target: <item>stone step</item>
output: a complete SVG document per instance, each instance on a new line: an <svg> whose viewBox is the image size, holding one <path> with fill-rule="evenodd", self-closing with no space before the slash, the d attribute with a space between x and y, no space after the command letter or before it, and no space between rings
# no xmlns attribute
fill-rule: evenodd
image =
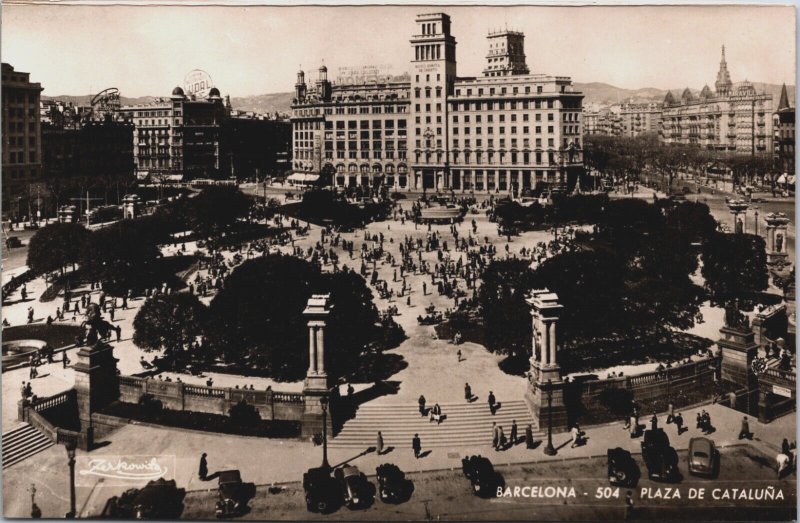
<svg viewBox="0 0 800 523"><path fill-rule="evenodd" d="M4 469L21 462L30 457L54 445L52 441L29 424L26 424L3 435L2 440L2 456Z"/></svg>

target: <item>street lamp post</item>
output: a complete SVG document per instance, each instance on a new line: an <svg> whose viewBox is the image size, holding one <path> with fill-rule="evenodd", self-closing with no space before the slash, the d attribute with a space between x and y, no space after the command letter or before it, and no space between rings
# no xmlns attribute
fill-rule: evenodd
<svg viewBox="0 0 800 523"><path fill-rule="evenodd" d="M546 446L544 450L544 455L552 456L556 454L556 450L553 445L552 440L552 380L548 378L547 387L548 409L548 441Z"/></svg>
<svg viewBox="0 0 800 523"><path fill-rule="evenodd" d="M754 228L755 226L755 233L756 237L759 233L758 230L758 221L759 213L758 211L759 207L754 207L755 217L755 223Z"/></svg>
<svg viewBox="0 0 800 523"><path fill-rule="evenodd" d="M76 505L75 482L75 455L77 443L74 439L70 439L65 442L65 447L67 452L68 458L70 489L70 510L65 517L69 519L74 519L76 516Z"/></svg>
<svg viewBox="0 0 800 523"><path fill-rule="evenodd" d="M327 396L323 396L320 398L320 402L322 410L322 422L323 456L321 468L330 469L330 467L327 456L327 414L328 400Z"/></svg>

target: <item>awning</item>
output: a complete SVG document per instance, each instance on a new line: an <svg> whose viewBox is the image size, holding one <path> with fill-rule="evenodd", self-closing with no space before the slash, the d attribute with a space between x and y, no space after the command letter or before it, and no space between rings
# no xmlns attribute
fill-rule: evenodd
<svg viewBox="0 0 800 523"><path fill-rule="evenodd" d="M314 183L319 179L319 175L310 173L303 173L297 172L292 174L287 177L287 181L295 183Z"/></svg>

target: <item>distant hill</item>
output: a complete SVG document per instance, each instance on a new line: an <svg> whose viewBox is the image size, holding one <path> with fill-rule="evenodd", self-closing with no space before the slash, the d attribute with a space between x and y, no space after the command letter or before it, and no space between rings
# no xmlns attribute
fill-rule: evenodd
<svg viewBox="0 0 800 523"><path fill-rule="evenodd" d="M574 87L585 94L584 105L595 103L606 105L627 101L640 102L663 101L667 91L663 89L651 88L630 89L620 88L609 84L597 82L583 83L575 82ZM251 111L264 114L279 112L288 114L291 110L291 103L294 96L292 91L231 98L231 104L233 108L242 111ZM765 91L773 96L773 107L776 108L780 97L781 85L753 82L758 92ZM92 96L65 96L43 97L45 99L55 99L63 101L68 101L81 105L88 105ZM151 96L133 98L121 97L121 105L134 105L152 102L155 98ZM793 85L787 85L790 101L794 105L795 94ZM673 95L679 98L685 87L672 89ZM692 88L693 94L699 94L699 89Z"/></svg>

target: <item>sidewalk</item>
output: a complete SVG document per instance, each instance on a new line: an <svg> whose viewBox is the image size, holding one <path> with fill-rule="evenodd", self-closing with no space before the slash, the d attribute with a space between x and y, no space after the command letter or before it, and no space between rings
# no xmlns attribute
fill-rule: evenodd
<svg viewBox="0 0 800 523"><path fill-rule="evenodd" d="M215 489L215 482L202 482L197 479L198 460L202 451L207 453L210 472L235 468L241 471L243 480L260 485L301 480L304 471L321 463L322 449L304 441L251 438L130 425L114 433L109 444L91 453L91 457L152 455L175 456L176 470L167 476L176 479L179 487L192 491ZM621 422L587 429L588 444L577 448L569 448L569 433L554 434L553 443L559 452L554 457L543 454L544 441L531 451L521 444L505 452L494 451L490 445L491 434L487 434L487 445L475 447L434 448L425 458L415 459L409 444L380 457L372 453L362 455L351 449L329 449L329 463L334 466L349 459L367 474L373 475L377 464L393 462L406 472L460 468L462 457L474 454L488 456L496 466L516 463L543 462L605 455L608 448L621 447L633 452L640 452L641 438L631 440ZM29 485L34 482L38 492L52 494L36 498L45 518L63 515L68 497L66 457L63 447L55 446L19 464L4 471L5 517L28 516L30 509ZM784 437L792 441L795 436L795 413L764 426L751 418L749 426L755 437L751 443L769 456L775 455ZM708 436L719 446L743 443L737 439L743 414L718 405L703 406L709 413L716 431ZM97 513L109 497L141 484L110 486L98 481L93 487L77 488L78 506L83 516ZM664 427L675 449L686 449L691 438L701 435L694 427L694 420L699 408L681 411L690 429L678 437L675 425L665 425L663 416L659 418L659 426ZM39 472L34 476L30 475L32 470ZM423 439L422 450L427 450Z"/></svg>

